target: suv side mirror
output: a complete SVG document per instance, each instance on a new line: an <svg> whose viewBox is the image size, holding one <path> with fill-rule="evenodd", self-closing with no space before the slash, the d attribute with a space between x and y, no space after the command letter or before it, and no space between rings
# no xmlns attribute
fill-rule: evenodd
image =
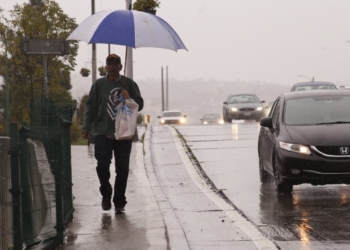
<svg viewBox="0 0 350 250"><path fill-rule="evenodd" d="M157 116L157 118L161 118L161 116Z"/></svg>
<svg viewBox="0 0 350 250"><path fill-rule="evenodd" d="M222 103L224 104L229 104L226 102L226 101Z"/></svg>
<svg viewBox="0 0 350 250"><path fill-rule="evenodd" d="M262 99L261 103L265 103L264 99L263 101Z"/></svg>
<svg viewBox="0 0 350 250"><path fill-rule="evenodd" d="M185 115L183 115L183 117L188 117Z"/></svg>

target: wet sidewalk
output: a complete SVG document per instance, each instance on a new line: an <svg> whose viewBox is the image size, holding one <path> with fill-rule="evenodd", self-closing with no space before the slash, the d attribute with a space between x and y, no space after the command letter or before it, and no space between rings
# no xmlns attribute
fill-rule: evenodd
<svg viewBox="0 0 350 250"><path fill-rule="evenodd" d="M241 226L248 222L238 215L231 215L236 212L221 203L221 199L214 197L211 191L199 186L192 173L184 159L183 152L179 150L178 139L167 126L158 126L139 129L139 138L145 133L142 141L133 143L131 156L129 177L126 196L128 202L125 208L125 214L114 214L114 210L102 211L101 206L101 196L98 191L99 183L95 168L96 164L93 146L72 146L73 195L76 197L73 204L75 209L73 221L66 230L66 241L62 249L96 249L107 250L111 249L124 250L200 250L234 249L238 250L257 249L275 249L261 243L259 248L254 242L260 241L259 236L252 240ZM115 178L114 170L111 166L111 181Z"/></svg>
<svg viewBox="0 0 350 250"><path fill-rule="evenodd" d="M125 214L114 214L114 207L109 211L103 211L101 208L101 196L99 192L99 181L96 172L96 161L94 157L94 152L93 145L87 146L72 146L72 164L74 205L75 210L73 220L66 230L66 241L62 249L92 249L107 250L114 249L129 250L157 249L161 250L168 249L167 244L165 225L156 200L146 174L143 157L143 144L140 142L134 142L130 159L130 169L126 196L128 203L125 208L126 210ZM114 183L115 174L114 171L114 164L112 161L111 168L111 179ZM141 129L139 133L140 138L145 131Z"/></svg>

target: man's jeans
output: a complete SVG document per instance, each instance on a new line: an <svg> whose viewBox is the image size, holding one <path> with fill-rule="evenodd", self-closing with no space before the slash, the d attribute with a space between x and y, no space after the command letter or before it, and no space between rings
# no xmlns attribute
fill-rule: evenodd
<svg viewBox="0 0 350 250"><path fill-rule="evenodd" d="M122 140L118 141L109 138L104 135L97 135L94 140L95 144L95 157L97 161L97 165L96 169L100 182L100 191L103 196L112 194L112 188L109 182L110 176L110 166L112 158L112 153L114 152L115 163L116 177L114 187L114 192L113 201L116 207L124 207L127 202L126 201L125 193L127 184L129 169L129 164L130 156L132 145L132 140Z"/></svg>

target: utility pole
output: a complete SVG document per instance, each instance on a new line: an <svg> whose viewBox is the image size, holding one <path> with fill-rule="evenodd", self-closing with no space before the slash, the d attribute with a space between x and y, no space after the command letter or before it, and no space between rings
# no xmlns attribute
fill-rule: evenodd
<svg viewBox="0 0 350 250"><path fill-rule="evenodd" d="M168 66L166 66L166 103L165 107L166 105L166 109L168 112L169 108L169 92L168 77Z"/></svg>
<svg viewBox="0 0 350 250"><path fill-rule="evenodd" d="M131 79L133 79L133 48L131 47L127 47L127 58L125 64L126 62L125 68L126 66L126 76ZM132 0L126 0L126 9L131 10L132 8Z"/></svg>
<svg viewBox="0 0 350 250"><path fill-rule="evenodd" d="M96 67L97 69L96 62L96 44L92 44L92 82L93 84L96 80ZM95 14L95 0L91 0L91 5L92 15Z"/></svg>
<svg viewBox="0 0 350 250"><path fill-rule="evenodd" d="M47 99L48 97L48 79L47 74L48 76L48 70L47 65L48 57L45 53L43 56L43 61L44 77L44 95Z"/></svg>
<svg viewBox="0 0 350 250"><path fill-rule="evenodd" d="M5 81L6 101L5 108L6 106L6 129L7 135L9 135L10 127L10 103L9 98L10 100L9 89L9 65L7 56L7 52L5 49L5 59L6 63L5 68L6 66ZM5 40L5 44L7 48L7 35Z"/></svg>
<svg viewBox="0 0 350 250"><path fill-rule="evenodd" d="M97 69L96 63L97 65L96 58L96 44L92 44L92 77L92 85L96 80L96 67ZM93 16L95 13L95 0L91 0L91 12ZM94 137L90 136L87 141L87 145L93 144L93 138Z"/></svg>
<svg viewBox="0 0 350 250"><path fill-rule="evenodd" d="M162 113L165 109L164 100L164 88L163 73L163 67L161 67L161 90L162 106Z"/></svg>

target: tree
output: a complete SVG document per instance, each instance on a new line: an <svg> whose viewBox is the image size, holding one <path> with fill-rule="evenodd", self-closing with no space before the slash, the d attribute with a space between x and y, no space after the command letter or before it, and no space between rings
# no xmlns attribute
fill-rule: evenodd
<svg viewBox="0 0 350 250"><path fill-rule="evenodd" d="M85 94L81 99L78 106L77 110L76 114L77 112L77 117L81 123L82 124L83 124L83 120L84 116L86 103L88 98L88 94Z"/></svg>
<svg viewBox="0 0 350 250"><path fill-rule="evenodd" d="M5 120L5 115L3 106L4 108L5 106L5 92L4 90L0 88L0 136L6 135ZM0 87L2 87L1 85Z"/></svg>
<svg viewBox="0 0 350 250"><path fill-rule="evenodd" d="M39 55L22 55L20 43L24 38L41 39L66 39L69 35L77 26L75 19L67 16L56 2L52 0L31 0L29 4L25 3L22 5L16 4L10 12L11 18L9 19L3 16L0 19L0 75L4 75L8 69L10 86L10 107L12 120L18 120L29 121L29 110L30 102L36 100L43 95L43 58ZM68 90L71 89L70 76L70 72L74 70L75 63L78 47L78 42L70 42L70 54L64 56L48 55L48 90L50 100L56 103L67 103L76 104Z"/></svg>
<svg viewBox="0 0 350 250"><path fill-rule="evenodd" d="M133 7L134 10L143 11L155 10L155 9L159 7L160 3L158 0L136 0L138 1L134 2Z"/></svg>

